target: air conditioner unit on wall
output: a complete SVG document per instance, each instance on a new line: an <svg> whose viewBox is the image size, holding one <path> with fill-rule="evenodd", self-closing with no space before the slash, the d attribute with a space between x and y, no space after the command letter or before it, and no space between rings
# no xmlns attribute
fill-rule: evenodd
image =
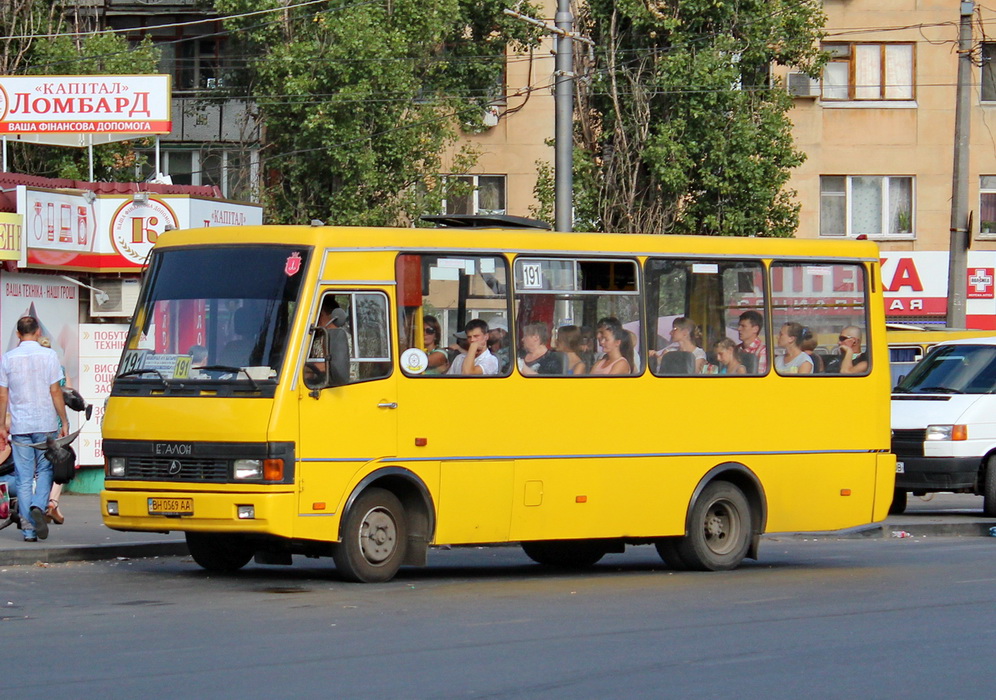
<svg viewBox="0 0 996 700"><path fill-rule="evenodd" d="M137 304L140 287L140 281L136 279L107 279L103 280L95 280L93 286L108 296L101 304L102 296L96 290L90 289L90 315L96 317L129 317L133 315Z"/></svg>
<svg viewBox="0 0 996 700"><path fill-rule="evenodd" d="M816 98L820 96L820 81L809 76L804 73L795 71L787 73L786 85L789 95L796 98Z"/></svg>

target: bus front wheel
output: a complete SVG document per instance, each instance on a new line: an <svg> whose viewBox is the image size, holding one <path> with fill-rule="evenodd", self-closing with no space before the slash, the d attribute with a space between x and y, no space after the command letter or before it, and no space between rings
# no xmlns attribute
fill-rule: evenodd
<svg viewBox="0 0 996 700"><path fill-rule="evenodd" d="M751 520L749 503L743 493L737 486L725 481L714 481L704 488L692 509L689 524L688 534L677 543L677 552L688 569L706 571L718 571L735 569L747 555L751 539Z"/></svg>
<svg viewBox="0 0 996 700"><path fill-rule="evenodd" d="M607 552L606 544L593 540L552 540L550 541L528 541L520 543L524 552L532 560L543 565L565 569L580 569L592 566L604 557Z"/></svg>
<svg viewBox="0 0 996 700"><path fill-rule="evenodd" d="M347 515L342 528L342 538L332 554L340 577L348 581L371 583L388 581L396 574L404 558L408 532L403 506L394 494L382 488L369 488L357 498Z"/></svg>
<svg viewBox="0 0 996 700"><path fill-rule="evenodd" d="M191 556L197 564L208 571L229 573L239 570L249 562L253 555L253 551L239 538L229 535L187 531L185 535L188 550Z"/></svg>

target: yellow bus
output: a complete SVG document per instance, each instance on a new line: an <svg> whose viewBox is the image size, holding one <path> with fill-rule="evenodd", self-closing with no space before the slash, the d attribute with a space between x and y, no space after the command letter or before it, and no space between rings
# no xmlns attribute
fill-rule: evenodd
<svg viewBox="0 0 996 700"><path fill-rule="evenodd" d="M759 538L765 532L836 530L883 520L893 496L895 458L890 454L889 369L877 248L870 242L558 233L510 228L418 229L259 226L172 231L161 236L154 250L104 418L105 487L101 497L104 524L121 531L184 531L194 561L210 570L235 571L249 562L290 565L293 555L332 556L339 576L352 581L386 581L403 565L424 565L431 546L518 542L529 557L544 565L582 568L630 544L652 544L673 569L726 570L758 556ZM863 337L850 374L821 372L813 353L846 337L843 330Z"/></svg>

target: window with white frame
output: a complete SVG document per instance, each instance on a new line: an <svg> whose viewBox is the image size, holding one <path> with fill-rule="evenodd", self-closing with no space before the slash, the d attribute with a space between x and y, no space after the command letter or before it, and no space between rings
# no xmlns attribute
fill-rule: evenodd
<svg viewBox="0 0 996 700"><path fill-rule="evenodd" d="M990 42L982 42L981 47L981 101L986 102L996 102L996 66L993 65L996 60L996 43Z"/></svg>
<svg viewBox="0 0 996 700"><path fill-rule="evenodd" d="M914 178L910 176L821 176L820 236L855 236L859 235L913 237L914 187Z"/></svg>
<svg viewBox="0 0 996 700"><path fill-rule="evenodd" d="M444 177L445 197L442 203L442 210L445 215L506 214L506 179L504 175L451 175Z"/></svg>
<svg viewBox="0 0 996 700"><path fill-rule="evenodd" d="M980 235L992 236L996 237L996 175L982 175L980 178L980 204L979 208L980 214L979 231Z"/></svg>
<svg viewBox="0 0 996 700"><path fill-rule="evenodd" d="M163 148L160 152L160 171L171 177L173 184L192 185L214 185L219 187L226 198L243 201L258 201L258 192L256 186L259 164L258 151L251 149L230 149L214 147L209 148ZM155 169L155 155L153 150L140 150L146 157L146 161L141 167L141 177L150 177Z"/></svg>
<svg viewBox="0 0 996 700"><path fill-rule="evenodd" d="M910 43L831 43L822 46L831 56L823 71L821 99L825 101L865 101L914 100L914 45Z"/></svg>

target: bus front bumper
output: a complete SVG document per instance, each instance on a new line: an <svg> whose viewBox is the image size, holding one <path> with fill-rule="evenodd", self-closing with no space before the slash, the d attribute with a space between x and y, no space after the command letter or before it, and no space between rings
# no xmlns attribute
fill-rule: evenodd
<svg viewBox="0 0 996 700"><path fill-rule="evenodd" d="M294 492L280 493L245 492L217 493L194 491L174 491L108 490L101 491L101 513L104 524L113 530L151 532L192 531L274 535L282 537L293 537L293 524L297 517L297 498Z"/></svg>

